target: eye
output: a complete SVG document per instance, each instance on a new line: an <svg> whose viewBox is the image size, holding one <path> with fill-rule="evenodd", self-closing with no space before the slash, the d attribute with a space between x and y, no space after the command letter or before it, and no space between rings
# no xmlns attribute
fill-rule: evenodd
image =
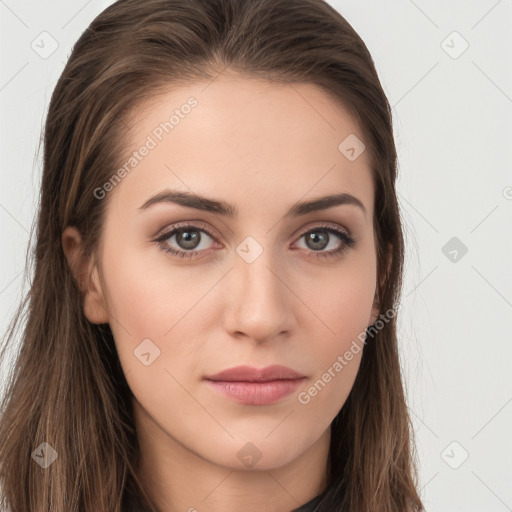
<svg viewBox="0 0 512 512"><path fill-rule="evenodd" d="M310 249L313 254L313 257L322 258L339 256L346 251L347 251L355 245L356 241L350 234L344 231L339 228L324 224L313 228L309 230L300 237L300 239L305 238L306 249ZM329 251L323 251L330 245L334 245Z"/></svg>
<svg viewBox="0 0 512 512"><path fill-rule="evenodd" d="M160 235L154 242L165 252L181 258L186 258L191 259L197 257L203 252L210 252L210 248L204 246L208 246L208 239L214 242L214 236L205 227L187 223L179 223ZM301 235L300 239L305 238L306 248L313 256L318 258L333 257L337 256L353 247L357 241L350 234L344 231L339 228L324 224L310 229ZM333 244L334 241L334 247L327 251L323 250ZM175 239L174 244L178 246L177 248L171 244L172 239Z"/></svg>
<svg viewBox="0 0 512 512"><path fill-rule="evenodd" d="M183 223L172 226L172 229L165 232L154 241L165 252L181 258L186 258L190 259L196 257L198 253L209 250L203 246L209 241L203 239L205 238L213 240L213 236L204 227L200 227L189 223ZM174 238L176 239L175 244L177 244L178 248L173 247L168 241Z"/></svg>

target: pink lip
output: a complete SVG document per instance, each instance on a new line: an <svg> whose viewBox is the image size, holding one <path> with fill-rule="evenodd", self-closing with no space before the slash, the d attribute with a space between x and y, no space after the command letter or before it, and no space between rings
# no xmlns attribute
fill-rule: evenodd
<svg viewBox="0 0 512 512"><path fill-rule="evenodd" d="M279 365L273 365L262 369L246 366L235 367L205 378L208 384L216 390L240 403L251 405L268 405L276 402L293 392L304 380L305 376L289 368Z"/></svg>

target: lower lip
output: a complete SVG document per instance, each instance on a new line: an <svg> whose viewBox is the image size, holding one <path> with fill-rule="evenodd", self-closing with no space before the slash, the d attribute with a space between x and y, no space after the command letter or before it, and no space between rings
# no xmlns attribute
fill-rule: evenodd
<svg viewBox="0 0 512 512"><path fill-rule="evenodd" d="M279 380L263 382L241 382L215 381L207 380L208 384L219 392L240 403L248 405L267 405L275 403L286 396L294 392L300 386L305 378L290 380Z"/></svg>

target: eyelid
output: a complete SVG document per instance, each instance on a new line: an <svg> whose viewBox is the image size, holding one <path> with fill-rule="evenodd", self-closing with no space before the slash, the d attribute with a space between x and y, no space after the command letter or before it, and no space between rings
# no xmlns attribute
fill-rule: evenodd
<svg viewBox="0 0 512 512"><path fill-rule="evenodd" d="M313 221L304 227L302 227L291 236L295 236L293 237L299 236L303 236L312 230L316 229L325 228L331 228L337 231L341 231L342 232L349 237L352 237L351 232L346 228L336 223L328 221Z"/></svg>
<svg viewBox="0 0 512 512"><path fill-rule="evenodd" d="M327 221L314 221L292 234L298 239L293 243L295 244L303 237L316 229L320 230L325 229L332 232L340 241L341 245L336 249L328 251L308 251L319 257L326 257L335 256L339 253L342 253L354 246L357 240L347 229L335 223ZM216 234L216 230L211 230L208 225L201 221L184 221L173 224L159 233L153 242L160 246L161 250L179 255L176 253L182 253L180 257L200 258L202 254L211 252L214 249L204 249L200 251L187 251L179 249L162 248L165 240L175 235L178 230L188 228L203 231L216 243L218 243L216 239L221 237Z"/></svg>
<svg viewBox="0 0 512 512"><path fill-rule="evenodd" d="M201 221L190 220L192 221L184 221L173 224L158 232L153 238L159 238L164 235L180 228L202 228L211 238L222 238L220 234L215 230L211 229L208 224ZM344 232L349 237L353 237L350 231L344 227L329 221L313 221L304 227L302 227L293 233L292 237L303 236L308 233L311 229L328 228L332 228L335 230Z"/></svg>
<svg viewBox="0 0 512 512"><path fill-rule="evenodd" d="M220 234L216 230L212 230L207 224L200 221L181 221L173 224L161 231L156 235L157 239L161 239L165 235L173 232L179 229L192 228L200 230L204 230L211 238L221 238Z"/></svg>

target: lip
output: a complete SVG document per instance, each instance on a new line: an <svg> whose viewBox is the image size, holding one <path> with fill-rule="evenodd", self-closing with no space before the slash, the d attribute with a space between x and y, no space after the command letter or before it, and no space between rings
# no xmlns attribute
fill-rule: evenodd
<svg viewBox="0 0 512 512"><path fill-rule="evenodd" d="M211 376L205 377L207 384L216 391L240 403L248 405L269 405L277 402L297 389L306 377L292 369L279 365L273 365L262 369L246 366L241 366L228 369Z"/></svg>

